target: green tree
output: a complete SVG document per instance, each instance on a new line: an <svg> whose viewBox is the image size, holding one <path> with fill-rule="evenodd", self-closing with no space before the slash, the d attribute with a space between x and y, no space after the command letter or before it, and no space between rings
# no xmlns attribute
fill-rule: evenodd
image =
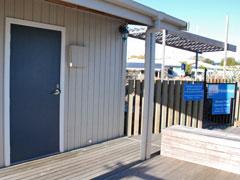
<svg viewBox="0 0 240 180"><path fill-rule="evenodd" d="M184 64L185 64L185 75L187 76L191 75L192 69L192 68L191 64L189 64L185 61L181 62Z"/></svg>
<svg viewBox="0 0 240 180"><path fill-rule="evenodd" d="M216 63L214 61L208 58L205 58L201 61L203 62L214 65Z"/></svg>
<svg viewBox="0 0 240 180"><path fill-rule="evenodd" d="M199 69L206 69L206 67L202 65L201 66L200 64Z"/></svg>
<svg viewBox="0 0 240 180"><path fill-rule="evenodd" d="M187 76L190 75L191 75L192 69L192 68L191 64L186 64L186 68L185 73Z"/></svg>
<svg viewBox="0 0 240 180"><path fill-rule="evenodd" d="M235 60L236 59L232 57L228 57L226 62L226 66L231 66L240 65L240 63L239 62ZM224 59L222 59L220 64L223 66L224 62Z"/></svg>

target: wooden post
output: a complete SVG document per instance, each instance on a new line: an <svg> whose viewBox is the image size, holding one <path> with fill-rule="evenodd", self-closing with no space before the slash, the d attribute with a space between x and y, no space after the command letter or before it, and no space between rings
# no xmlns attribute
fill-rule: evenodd
<svg viewBox="0 0 240 180"><path fill-rule="evenodd" d="M170 81L169 83L168 94L169 92L168 101L169 101L168 106L168 125L167 125L168 127L172 126L174 121L173 120L174 116L173 112L174 114L174 88L175 84L174 86L174 81Z"/></svg>
<svg viewBox="0 0 240 180"><path fill-rule="evenodd" d="M235 114L235 121L239 121L240 119L239 115L239 111L240 105L239 107L240 100L239 87L240 83L239 82L235 85L237 85L236 92L236 99Z"/></svg>
<svg viewBox="0 0 240 180"><path fill-rule="evenodd" d="M132 134L132 127L133 115L132 117L133 113L133 105L134 89L134 80L129 80L128 87L128 116L127 120L128 118L127 125L127 136L131 136Z"/></svg>
<svg viewBox="0 0 240 180"><path fill-rule="evenodd" d="M192 104L192 111L193 109L192 116L192 125L191 126L195 128L197 127L198 112L198 101L193 101ZM195 81L194 83L196 83Z"/></svg>
<svg viewBox="0 0 240 180"><path fill-rule="evenodd" d="M140 101L141 87L140 80L136 80L135 83L135 103L134 110L135 108L134 113L134 135L139 135L139 131L140 115Z"/></svg>
<svg viewBox="0 0 240 180"><path fill-rule="evenodd" d="M142 135L143 123L143 113L144 107L143 109L144 103L144 79L141 83L141 128L140 132Z"/></svg>
<svg viewBox="0 0 240 180"><path fill-rule="evenodd" d="M161 117L160 119L161 103L161 81L159 80L157 80L155 86L155 118L154 123L155 121L154 126L154 133L159 133L160 131L160 121Z"/></svg>
<svg viewBox="0 0 240 180"><path fill-rule="evenodd" d="M198 114L198 102L196 101L195 100L192 104L193 108L192 106L193 111L192 116L192 125L191 126L195 128L197 128L197 124Z"/></svg>
<svg viewBox="0 0 240 180"><path fill-rule="evenodd" d="M187 113L186 111L187 115L186 120L186 125L189 127L191 127L192 121L191 123L192 119L192 101L188 101L187 104Z"/></svg>
<svg viewBox="0 0 240 180"><path fill-rule="evenodd" d="M145 46L145 72L144 77L145 75L144 88L144 101L143 122L142 132L141 147L141 160L145 160L150 158L151 152L151 142L152 130L153 114L153 110L154 90L154 74L155 54L155 43L156 39L155 34L156 33L147 31L146 35Z"/></svg>
<svg viewBox="0 0 240 180"><path fill-rule="evenodd" d="M180 110L181 114L180 121L180 125L186 125L186 120L185 122L186 114L186 102L183 97L183 92L184 94L183 90L184 92L184 83L185 83L187 82L182 82L181 87L181 112Z"/></svg>
<svg viewBox="0 0 240 180"><path fill-rule="evenodd" d="M198 128L203 128L205 121L208 115L207 114L206 110L205 109L207 108L203 108L207 106L207 76L206 78L207 74L207 69L205 69L204 72L204 97L203 101L200 101L199 108Z"/></svg>
<svg viewBox="0 0 240 180"><path fill-rule="evenodd" d="M202 128L203 126L203 119L204 115L203 117L204 110L203 112L204 106L203 108L204 104L204 100L202 100L198 102L198 117L197 124L197 128Z"/></svg>
<svg viewBox="0 0 240 180"><path fill-rule="evenodd" d="M174 95L174 125L179 125L180 123L180 103L181 93L180 95L181 90L181 86L180 81L176 81L175 83L174 90L175 88Z"/></svg>
<svg viewBox="0 0 240 180"><path fill-rule="evenodd" d="M168 81L163 81L162 84L162 101L161 99L162 105L161 121L161 130L167 127L167 115L168 99Z"/></svg>
<svg viewBox="0 0 240 180"><path fill-rule="evenodd" d="M235 113L236 113L237 100L237 96L238 92L237 94L238 88L238 83L235 83L235 93L232 107L233 107L232 111L231 124L232 126L235 125L235 121L238 121L235 119L236 115Z"/></svg>

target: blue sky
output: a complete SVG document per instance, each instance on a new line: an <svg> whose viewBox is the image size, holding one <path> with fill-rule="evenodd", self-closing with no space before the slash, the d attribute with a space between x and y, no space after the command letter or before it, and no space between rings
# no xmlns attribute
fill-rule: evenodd
<svg viewBox="0 0 240 180"><path fill-rule="evenodd" d="M199 34L207 36L212 37L219 40L224 40L225 22L225 18L227 14L230 19L229 42L234 43L240 43L240 0L197 0L199 1L193 0L135 0L138 2L169 14L179 18L188 22L190 22L190 31L196 33L197 28Z"/></svg>
<svg viewBox="0 0 240 180"><path fill-rule="evenodd" d="M230 20L229 35L229 42L236 45L240 45L240 0L178 0L134 0L140 3L153 8L171 15L186 21L190 23L190 32L198 34L222 41L224 41L225 37L225 18L227 14ZM223 53L207 53L203 56L218 60L223 57ZM229 53L229 56L233 56L238 59L240 55L236 53ZM192 56L194 55L185 52L184 57ZM136 54L136 52L132 53L130 49L130 54Z"/></svg>

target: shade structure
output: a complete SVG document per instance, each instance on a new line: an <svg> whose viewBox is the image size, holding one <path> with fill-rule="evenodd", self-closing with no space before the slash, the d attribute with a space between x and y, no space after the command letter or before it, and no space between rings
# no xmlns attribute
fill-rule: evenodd
<svg viewBox="0 0 240 180"><path fill-rule="evenodd" d="M129 37L138 39L145 40L145 66L144 95L143 122L143 127L141 145L141 160L150 159L151 140L152 131L153 103L154 96L152 92L154 91L154 78L152 75L154 71L155 59L155 43L162 44L162 59L161 78L162 83L164 78L165 54L165 45L180 49L185 50L196 53L196 70L198 67L198 54L209 52L214 52L227 50L231 51L236 52L237 47L231 44L227 44L227 49L224 49L226 43L212 39L194 34L181 30L177 30L170 28L168 29L159 27L148 28L148 32L146 27L134 27L129 29Z"/></svg>
<svg viewBox="0 0 240 180"><path fill-rule="evenodd" d="M194 34L184 31L171 30L167 29L166 41L166 45L169 46L176 48L193 52L201 53L210 52L224 51L224 42L223 42L209 38ZM129 32L129 37L135 38L138 39L145 40L146 36L146 28L144 27L136 27L138 26L131 27L130 25ZM156 33L156 43L161 44L162 44L162 31ZM228 44L227 49L229 51L236 52L236 46L231 44Z"/></svg>

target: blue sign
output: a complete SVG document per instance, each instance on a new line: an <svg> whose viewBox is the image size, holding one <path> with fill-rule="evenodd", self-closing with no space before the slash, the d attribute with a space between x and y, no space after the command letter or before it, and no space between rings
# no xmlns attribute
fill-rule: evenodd
<svg viewBox="0 0 240 180"><path fill-rule="evenodd" d="M181 70L184 70L184 72L186 68L186 64L182 63L181 66Z"/></svg>
<svg viewBox="0 0 240 180"><path fill-rule="evenodd" d="M204 97L204 87L203 83L197 83L193 84L187 83L185 84L184 85L184 100L187 101L199 101L203 99Z"/></svg>
<svg viewBox="0 0 240 180"><path fill-rule="evenodd" d="M212 102L212 115L217 115L230 114L231 103L231 99L213 99Z"/></svg>
<svg viewBox="0 0 240 180"><path fill-rule="evenodd" d="M209 84L208 87L208 98L215 99L229 99L234 98L235 94L235 84Z"/></svg>

